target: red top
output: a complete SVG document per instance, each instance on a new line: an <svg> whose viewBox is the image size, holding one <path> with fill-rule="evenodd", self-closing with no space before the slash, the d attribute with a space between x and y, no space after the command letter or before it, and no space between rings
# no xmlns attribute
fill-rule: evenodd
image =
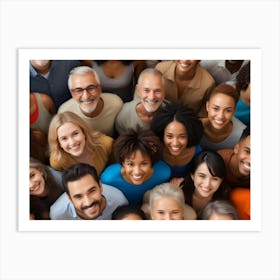
<svg viewBox="0 0 280 280"><path fill-rule="evenodd" d="M39 110L37 101L36 97L32 92L31 94L32 96L34 101L35 107L35 111L31 114L30 112L30 124L31 124L35 123L38 118L39 114Z"/></svg>

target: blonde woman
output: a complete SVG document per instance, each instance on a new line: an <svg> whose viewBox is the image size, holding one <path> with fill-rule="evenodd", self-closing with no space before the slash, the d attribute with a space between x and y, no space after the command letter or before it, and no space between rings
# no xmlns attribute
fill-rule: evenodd
<svg viewBox="0 0 280 280"><path fill-rule="evenodd" d="M48 138L50 153L50 164L54 169L63 170L73 164L80 162L90 164L96 168L98 175L103 171L109 160L111 155L113 140L112 138L89 128L85 121L75 114L71 112L64 112L54 116L50 124Z"/></svg>

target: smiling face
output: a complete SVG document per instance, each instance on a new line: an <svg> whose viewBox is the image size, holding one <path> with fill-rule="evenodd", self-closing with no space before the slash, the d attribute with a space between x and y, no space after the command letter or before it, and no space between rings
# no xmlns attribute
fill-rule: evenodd
<svg viewBox="0 0 280 280"><path fill-rule="evenodd" d="M247 137L240 142L240 143L235 145L234 152L236 155L237 156L238 168L240 174L246 177L250 176L250 136L247 136Z"/></svg>
<svg viewBox="0 0 280 280"><path fill-rule="evenodd" d="M199 60L177 60L176 71L177 74L183 75L189 73L195 73L196 71L197 66L199 62Z"/></svg>
<svg viewBox="0 0 280 280"><path fill-rule="evenodd" d="M145 109L149 112L155 112L161 105L163 101L165 96L165 92L163 84L162 79L159 75L155 75L150 73L145 73L141 78L141 82L137 86L137 90L138 94L140 97Z"/></svg>
<svg viewBox="0 0 280 280"><path fill-rule="evenodd" d="M212 197L215 192L217 191L221 184L223 180L222 178L212 176L205 162L202 162L197 168L194 173L195 174L191 174L191 177L194 183L195 189L195 193L199 196L203 198L207 198Z"/></svg>
<svg viewBox="0 0 280 280"><path fill-rule="evenodd" d="M175 121L173 121L167 125L164 131L164 143L168 150L170 154L175 156L179 155L186 149L188 142L188 140L187 131L185 127L182 123Z"/></svg>
<svg viewBox="0 0 280 280"><path fill-rule="evenodd" d="M101 88L94 76L93 73L87 73L82 75L74 74L72 75L71 80L71 92L72 96L76 101L79 104L81 111L85 113L85 114L89 114L93 112L96 108L100 98L101 92Z"/></svg>
<svg viewBox="0 0 280 280"><path fill-rule="evenodd" d="M36 168L30 167L30 195L41 197L44 196L44 195L46 191L45 186L45 181L42 172Z"/></svg>
<svg viewBox="0 0 280 280"><path fill-rule="evenodd" d="M85 148L85 135L79 126L76 125L70 122L66 122L57 129L58 141L60 145L61 148L67 153L68 153L73 156L76 157L80 156L83 152Z"/></svg>
<svg viewBox="0 0 280 280"><path fill-rule="evenodd" d="M184 218L184 211L182 207L179 202L178 202L174 199L170 197L164 196L154 199L153 204L151 210L151 216L152 220L183 220Z"/></svg>
<svg viewBox="0 0 280 280"><path fill-rule="evenodd" d="M208 113L208 119L212 127L218 130L225 128L231 121L232 118L235 112L235 100L231 97L222 93L217 93L213 95L212 95L209 101L207 101L206 105L206 109Z"/></svg>
<svg viewBox="0 0 280 280"><path fill-rule="evenodd" d="M90 219L95 219L100 216L105 207L105 202L102 196L102 186L100 182L96 182L93 177L89 173L76 181L68 182L67 187L68 185L69 195L68 193L69 198L73 204L79 217L83 219L92 220Z"/></svg>
<svg viewBox="0 0 280 280"><path fill-rule="evenodd" d="M138 150L134 154L127 158L126 158L122 164L122 174L125 180L130 183L132 184L139 185L144 183L145 182L152 176L153 172L152 163L151 159L148 155L140 153L142 152Z"/></svg>

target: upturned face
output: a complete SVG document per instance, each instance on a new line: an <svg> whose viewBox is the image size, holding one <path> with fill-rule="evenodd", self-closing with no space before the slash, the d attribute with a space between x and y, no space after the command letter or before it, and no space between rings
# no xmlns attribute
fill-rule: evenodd
<svg viewBox="0 0 280 280"><path fill-rule="evenodd" d="M100 182L96 182L93 177L89 173L83 177L75 181L69 182L67 184L69 191L68 195L76 210L76 213L83 219L92 220L90 219L95 219L100 216L103 210L102 203L103 198L102 195L102 186Z"/></svg>
<svg viewBox="0 0 280 280"><path fill-rule="evenodd" d="M208 118L210 123L215 129L219 130L224 128L230 123L233 116L235 112L235 102L233 98L222 93L215 93L206 104L206 109L208 113Z"/></svg>
<svg viewBox="0 0 280 280"><path fill-rule="evenodd" d="M137 85L137 90L138 94L141 99L143 105L148 112L155 112L161 105L163 101L165 96L165 92L161 77L159 76L148 73L144 73L141 79L141 83Z"/></svg>
<svg viewBox="0 0 280 280"><path fill-rule="evenodd" d="M85 73L87 74L80 75L76 75L74 74L71 79L71 92L72 96L76 101L79 104L81 111L89 114L93 112L96 108L100 98L101 94L101 87L96 80L93 74L91 73Z"/></svg>
<svg viewBox="0 0 280 280"><path fill-rule="evenodd" d="M30 168L30 195L36 196L40 197L44 195L45 191L45 181L43 175L43 173L39 170L35 168L31 167Z"/></svg>
<svg viewBox="0 0 280 280"><path fill-rule="evenodd" d="M205 162L202 162L197 168L194 173L195 174L191 174L191 177L194 183L195 189L195 193L199 196L203 198L205 198L212 197L215 192L217 191L221 184L223 180L222 178L212 176Z"/></svg>
<svg viewBox="0 0 280 280"><path fill-rule="evenodd" d="M173 121L167 125L164 131L164 143L168 150L170 154L175 156L179 155L186 149L188 142L188 140L187 131L185 127L182 123L175 121Z"/></svg>
<svg viewBox="0 0 280 280"><path fill-rule="evenodd" d="M177 73L182 75L190 72L194 72L195 73L197 66L199 62L199 60L177 60L176 69L176 71Z"/></svg>
<svg viewBox="0 0 280 280"><path fill-rule="evenodd" d="M152 176L153 172L152 163L151 159L148 155L144 154L142 154L138 149L133 156L132 154L131 156L126 158L122 164L122 173L126 181L127 181L132 184L139 185L144 183L145 182Z"/></svg>
<svg viewBox="0 0 280 280"><path fill-rule="evenodd" d="M184 218L184 211L182 206L174 199L170 197L165 196L161 196L163 197L158 198L153 201L153 204L151 210L151 216L152 220L183 220Z"/></svg>
<svg viewBox="0 0 280 280"><path fill-rule="evenodd" d="M245 139L238 144L235 145L234 152L237 156L238 168L240 174L247 177L248 176L250 176L250 136L247 136Z"/></svg>
<svg viewBox="0 0 280 280"><path fill-rule="evenodd" d="M58 141L60 145L61 148L67 153L68 153L73 156L76 157L80 156L83 152L85 148L85 135L79 126L76 125L70 122L66 122L57 129Z"/></svg>

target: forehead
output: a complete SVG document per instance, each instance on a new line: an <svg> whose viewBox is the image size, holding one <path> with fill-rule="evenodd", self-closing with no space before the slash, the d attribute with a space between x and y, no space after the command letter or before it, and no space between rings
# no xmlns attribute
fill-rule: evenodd
<svg viewBox="0 0 280 280"><path fill-rule="evenodd" d="M247 137L240 142L240 145L243 146L250 147L250 135L247 136Z"/></svg>
<svg viewBox="0 0 280 280"><path fill-rule="evenodd" d="M186 133L186 128L184 124L180 122L176 121L173 121L168 124L167 125L165 128L165 132L176 133Z"/></svg>
<svg viewBox="0 0 280 280"><path fill-rule="evenodd" d="M201 162L203 163L200 163L197 167L195 171L195 173L202 173L212 176L211 173L210 173L207 165L206 162Z"/></svg>
<svg viewBox="0 0 280 280"><path fill-rule="evenodd" d="M162 77L161 77L158 75L156 75L152 73L144 73L141 78L141 84L139 85L145 85L145 86L149 85L156 84L160 86L162 86Z"/></svg>
<svg viewBox="0 0 280 280"><path fill-rule="evenodd" d="M98 182L89 174L88 174L75 181L68 182L68 184L67 184L70 196L72 196L76 194L81 194L86 193L89 189L93 187L98 187L96 188L100 189L99 182Z"/></svg>
<svg viewBox="0 0 280 280"><path fill-rule="evenodd" d="M72 76L71 83L72 81L72 86L75 87L79 86L80 84L89 83L96 83L96 81L95 77L92 72L91 74L89 71L89 73L79 74L73 74Z"/></svg>
<svg viewBox="0 0 280 280"><path fill-rule="evenodd" d="M40 172L40 170L36 169L38 168L30 167L30 172Z"/></svg>
<svg viewBox="0 0 280 280"><path fill-rule="evenodd" d="M139 150L136 150L136 152L130 155L128 155L125 157L125 161L151 161L151 159L149 155L145 153L143 153Z"/></svg>
<svg viewBox="0 0 280 280"><path fill-rule="evenodd" d="M179 202L173 198L171 197L165 196L161 196L163 197L156 198L153 202L153 208L162 209L168 209L173 208L179 209L177 208L182 208Z"/></svg>
<svg viewBox="0 0 280 280"><path fill-rule="evenodd" d="M81 130L81 128L77 125L71 122L67 122L63 124L57 129L57 134L60 135L65 133L69 133L70 131L77 130Z"/></svg>
<svg viewBox="0 0 280 280"><path fill-rule="evenodd" d="M218 92L211 95L211 96L209 100L210 103L234 103L235 105L235 101L234 98L228 95L223 93Z"/></svg>

